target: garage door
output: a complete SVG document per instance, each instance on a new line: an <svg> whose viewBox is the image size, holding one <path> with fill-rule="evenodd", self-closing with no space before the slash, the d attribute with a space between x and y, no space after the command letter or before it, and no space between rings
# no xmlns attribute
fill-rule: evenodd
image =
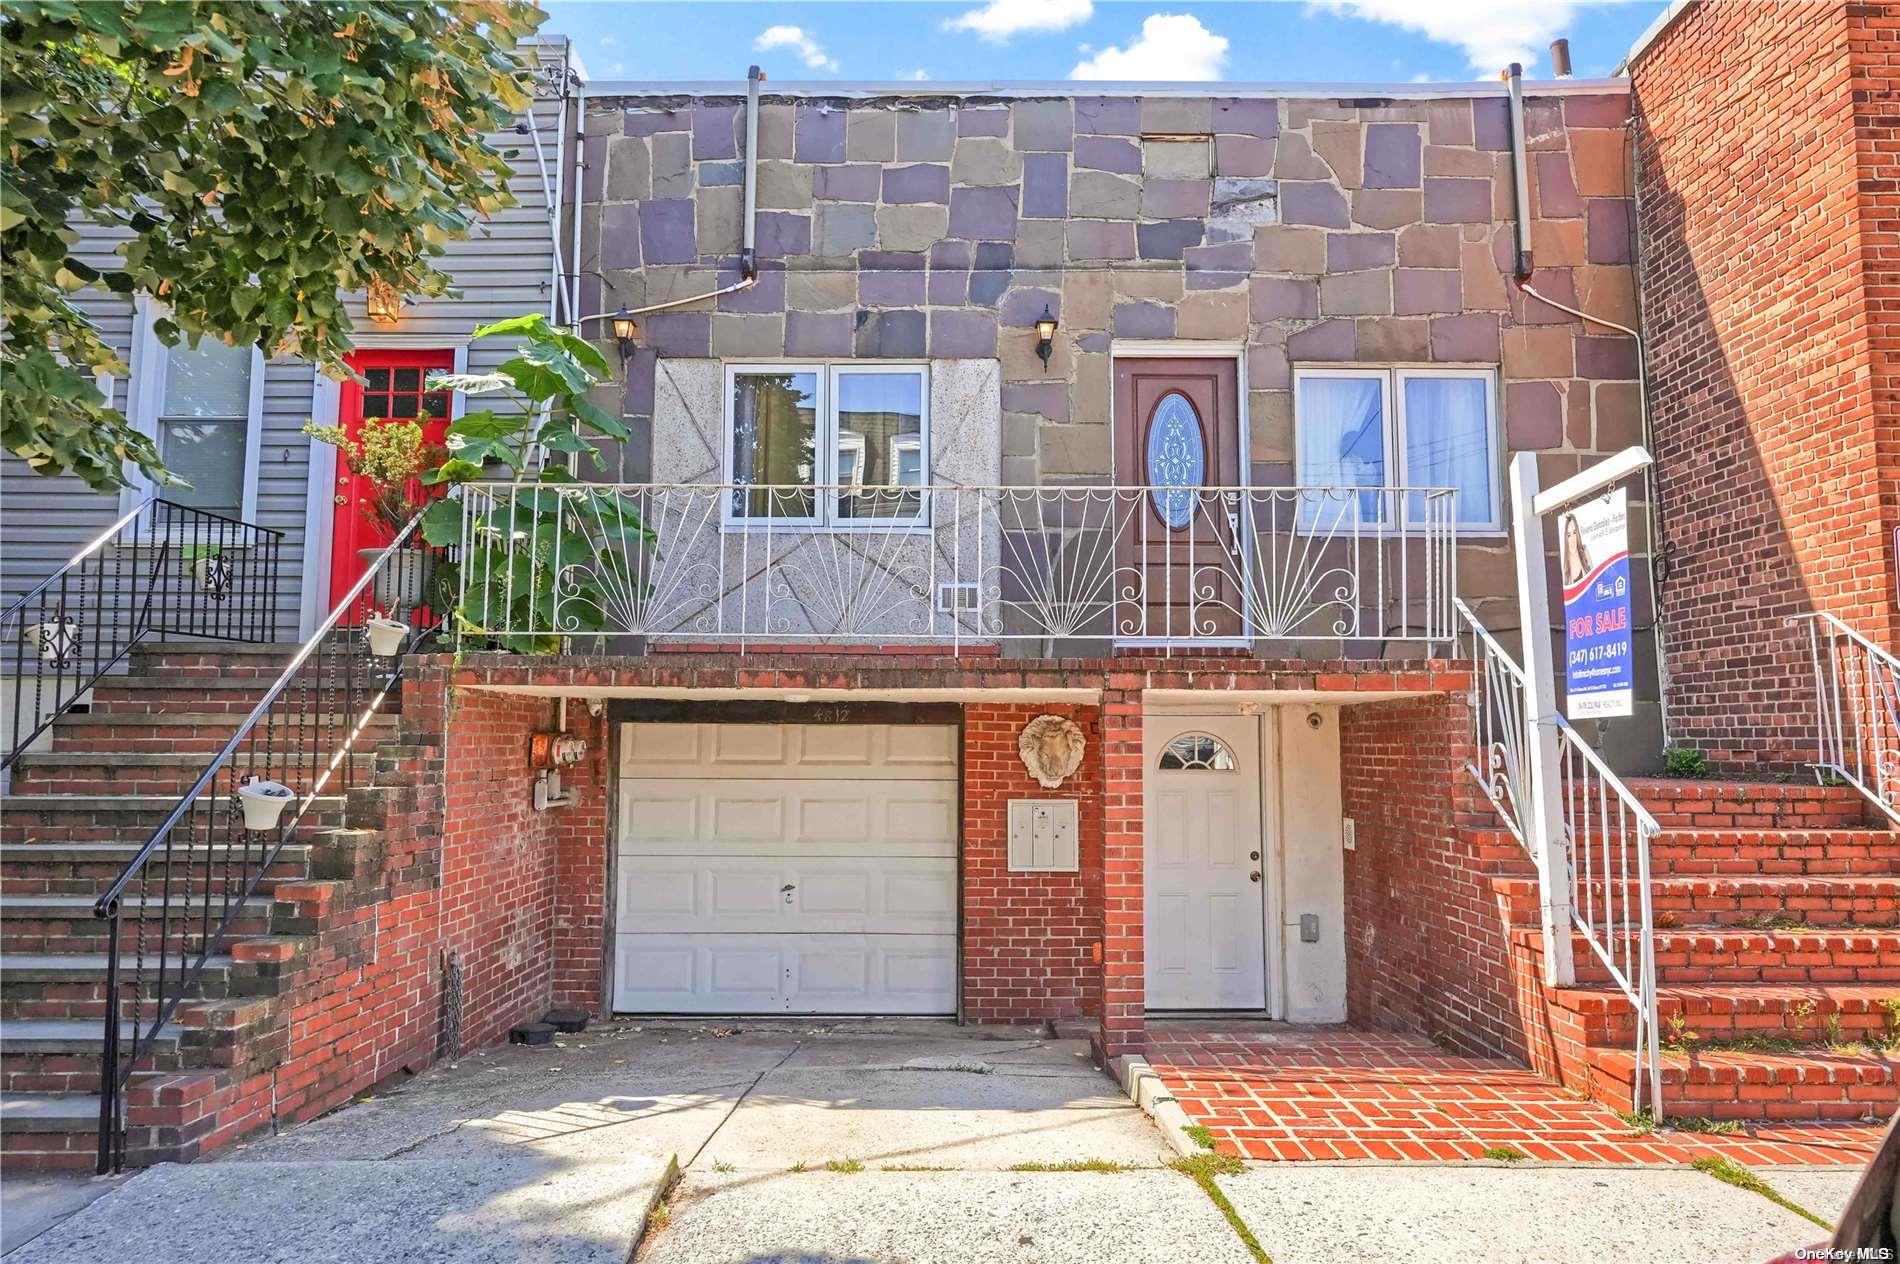
<svg viewBox="0 0 1900 1264"><path fill-rule="evenodd" d="M947 726L634 723L624 726L620 767L615 1007L622 1012L683 1013L945 1014L955 1010L957 730Z"/></svg>

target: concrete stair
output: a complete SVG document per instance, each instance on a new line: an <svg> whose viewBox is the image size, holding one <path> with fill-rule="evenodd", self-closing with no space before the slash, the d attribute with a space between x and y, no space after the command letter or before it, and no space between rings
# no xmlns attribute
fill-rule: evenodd
<svg viewBox="0 0 1900 1264"><path fill-rule="evenodd" d="M1843 1121L1886 1118L1900 1109L1900 835L1870 819L1870 809L1851 787L1636 779L1629 785L1664 827L1649 852L1665 1113L1738 1121ZM1519 984L1542 993L1553 1075L1619 1109L1629 1109L1636 1070L1634 1008L1580 931L1571 933L1577 985L1545 988L1538 975ZM1537 926L1537 886L1526 856L1497 856L1495 829L1467 831L1494 859L1491 882L1509 919L1514 960L1524 974L1541 969L1542 936ZM1584 868L1580 899L1605 908L1600 864Z"/></svg>

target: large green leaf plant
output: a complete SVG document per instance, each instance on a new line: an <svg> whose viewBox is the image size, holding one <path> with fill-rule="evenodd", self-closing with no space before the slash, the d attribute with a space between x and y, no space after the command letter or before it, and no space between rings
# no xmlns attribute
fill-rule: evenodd
<svg viewBox="0 0 1900 1264"><path fill-rule="evenodd" d="M604 470L594 438L626 441L630 434L620 420L586 398L590 389L611 375L600 350L576 334L554 327L543 314L529 314L477 328L475 338L519 338L518 352L490 373L433 376L432 387L497 399L501 405L466 413L451 424L445 438L450 457L422 481L447 486L494 482L516 484L439 499L426 511L421 530L428 545L461 545L462 600L455 614L465 644L473 637L522 653L557 653L568 637L611 631L609 594L626 594L637 584L638 553L654 542L636 504L612 486L582 482L570 464Z"/></svg>

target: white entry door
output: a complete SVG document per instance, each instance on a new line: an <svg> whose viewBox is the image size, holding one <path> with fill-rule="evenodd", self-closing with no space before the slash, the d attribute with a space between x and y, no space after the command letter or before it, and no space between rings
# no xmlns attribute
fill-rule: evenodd
<svg viewBox="0 0 1900 1264"><path fill-rule="evenodd" d="M1259 721L1249 716L1190 717L1151 713L1145 718L1145 915L1146 1007L1152 1010L1264 1009L1266 1005L1264 840L1261 825L1261 770Z"/></svg>
<svg viewBox="0 0 1900 1264"><path fill-rule="evenodd" d="M946 1014L955 1011L958 730L949 726L633 723L623 727L619 795L615 1010L650 1013Z"/></svg>

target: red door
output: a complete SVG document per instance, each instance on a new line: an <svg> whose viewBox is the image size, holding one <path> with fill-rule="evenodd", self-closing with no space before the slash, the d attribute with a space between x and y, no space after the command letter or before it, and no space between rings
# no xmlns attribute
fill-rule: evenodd
<svg viewBox="0 0 1900 1264"><path fill-rule="evenodd" d="M438 445L444 441L449 421L450 393L427 389L426 380L431 372L453 371L454 352L446 350L371 349L355 352L346 360L364 382L347 381L341 386L338 422L353 439L367 420L423 418L425 438ZM335 475L330 601L332 608L368 568L358 551L388 545L392 534L363 511L369 485L338 459ZM418 483L411 488L412 499L419 506L436 493Z"/></svg>

